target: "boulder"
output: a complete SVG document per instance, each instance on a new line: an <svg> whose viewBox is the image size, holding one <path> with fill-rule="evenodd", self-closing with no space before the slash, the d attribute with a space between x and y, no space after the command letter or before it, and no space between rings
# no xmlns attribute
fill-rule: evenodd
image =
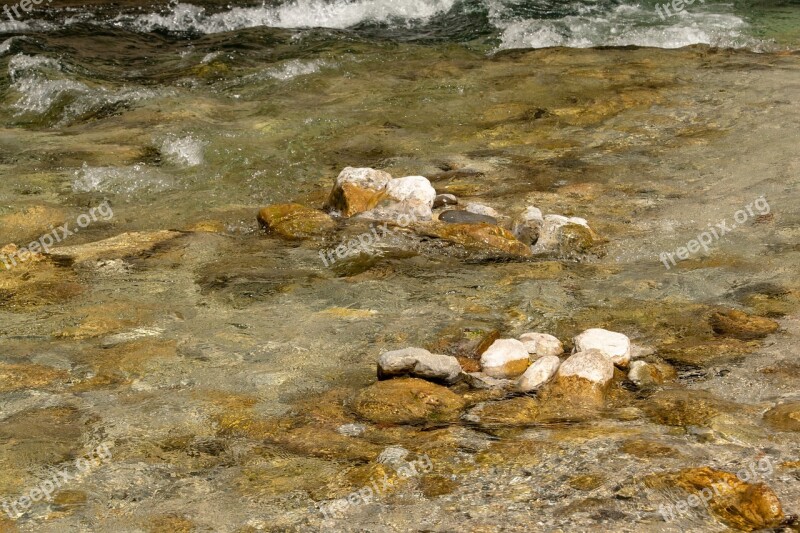
<svg viewBox="0 0 800 533"><path fill-rule="evenodd" d="M552 379L556 374L561 363L560 359L556 356L552 355L546 355L534 362L523 374L519 379L517 383L517 388L522 392L529 392L538 389Z"/></svg>
<svg viewBox="0 0 800 533"><path fill-rule="evenodd" d="M530 363L528 353L521 341L514 339L498 339L481 355L481 366L482 372L491 377L496 378L513 378L519 376L526 370Z"/></svg>
<svg viewBox="0 0 800 533"><path fill-rule="evenodd" d="M378 362L378 378L382 380L393 377L405 375L435 381L441 381L447 383L453 383L459 379L462 370L458 360L454 357L446 355L433 354L427 350L419 348L408 348L400 350L390 351L381 355Z"/></svg>
<svg viewBox="0 0 800 533"><path fill-rule="evenodd" d="M268 231L289 239L303 239L333 231L336 225L335 221L326 213L297 204L276 204L264 208L259 211L258 218L259 223Z"/></svg>
<svg viewBox="0 0 800 533"><path fill-rule="evenodd" d="M514 220L512 228L512 232L518 240L529 245L535 245L539 239L542 228L544 224L544 218L541 210L530 205L523 213Z"/></svg>
<svg viewBox="0 0 800 533"><path fill-rule="evenodd" d="M347 167L338 176L326 204L326 209L336 211L346 218L373 209L378 204L385 194L387 185L392 180L392 176L386 172L369 168L357 168Z"/></svg>
<svg viewBox="0 0 800 533"><path fill-rule="evenodd" d="M561 341L552 335L534 332L522 334L519 339L525 346L529 354L539 356L558 356L565 352Z"/></svg>
<svg viewBox="0 0 800 533"><path fill-rule="evenodd" d="M598 328L593 328L584 331L573 339L576 352L598 349L615 364L622 367L626 367L629 364L631 355L631 344L629 338L623 334Z"/></svg>
<svg viewBox="0 0 800 533"><path fill-rule="evenodd" d="M456 422L466 404L462 398L445 387L415 378L399 378L375 383L359 392L354 398L351 405L355 413L362 418L377 424L414 424L435 425Z"/></svg>

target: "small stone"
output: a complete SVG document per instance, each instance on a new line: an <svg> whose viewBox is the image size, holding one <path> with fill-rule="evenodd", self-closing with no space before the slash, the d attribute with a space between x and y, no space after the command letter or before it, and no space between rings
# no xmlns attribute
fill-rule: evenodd
<svg viewBox="0 0 800 533"><path fill-rule="evenodd" d="M602 329L597 328L593 328L585 331L574 338L575 351L579 352L596 349L600 351L604 354L615 364L622 367L626 367L629 364L631 355L631 347L629 338L623 334Z"/></svg>
<svg viewBox="0 0 800 533"><path fill-rule="evenodd" d="M442 212L439 216L439 220L451 224L489 224L496 225L498 221L493 217L477 214L462 210L450 210Z"/></svg>
<svg viewBox="0 0 800 533"><path fill-rule="evenodd" d="M364 419L377 424L415 424L436 425L456 422L465 406L465 401L459 396L445 387L415 378L399 378L375 383L359 392L351 403L355 413Z"/></svg>
<svg viewBox="0 0 800 533"><path fill-rule="evenodd" d="M522 342L515 339L498 339L481 355L481 367L483 372L491 377L498 378L511 378L516 377L525 372L530 362L528 353Z"/></svg>
<svg viewBox="0 0 800 533"><path fill-rule="evenodd" d="M564 353L563 344L555 337L548 334L533 332L522 334L519 339L525 346L529 354L539 356L557 356Z"/></svg>
<svg viewBox="0 0 800 533"><path fill-rule="evenodd" d="M452 205L458 205L458 200L456 196L452 194L438 194L434 200L433 208L434 209Z"/></svg>
<svg viewBox="0 0 800 533"><path fill-rule="evenodd" d="M570 218L559 215L546 215L537 241L533 248L534 254L553 253L566 254L585 253L598 242L598 238L588 225L585 219L574 217Z"/></svg>
<svg viewBox="0 0 800 533"><path fill-rule="evenodd" d="M496 219L500 219L502 215L492 208L488 206L482 204L474 203L470 203L465 206L465 211L476 214L490 217Z"/></svg>
<svg viewBox="0 0 800 533"><path fill-rule="evenodd" d="M520 216L515 219L512 228L512 232L518 240L529 245L534 245L538 240L544 223L544 219L541 210L530 205Z"/></svg>
<svg viewBox="0 0 800 533"><path fill-rule="evenodd" d="M364 434L366 430L366 426L362 424L349 423L341 425L337 428L337 432L342 435L350 437L358 437Z"/></svg>
<svg viewBox="0 0 800 533"><path fill-rule="evenodd" d="M662 384L676 377L675 369L671 366L665 363L650 363L643 361L634 361L630 366L628 375L628 379L641 388Z"/></svg>
<svg viewBox="0 0 800 533"><path fill-rule="evenodd" d="M373 209L385 195L387 185L392 180L392 176L386 172L369 168L360 168L346 167L338 176L326 204L327 209L336 211L345 217L349 217Z"/></svg>
<svg viewBox="0 0 800 533"><path fill-rule="evenodd" d="M741 340L748 340L761 339L774 332L779 328L779 324L772 320L766 318L750 315L738 310L724 310L713 313L709 321L711 326L715 333L722 336L732 337Z"/></svg>
<svg viewBox="0 0 800 533"><path fill-rule="evenodd" d="M523 374L519 379L517 383L518 390L525 392L536 390L549 381L556 373L561 363L559 357L550 355L541 358L534 362Z"/></svg>
<svg viewBox="0 0 800 533"><path fill-rule="evenodd" d="M458 360L454 357L446 355L433 354L426 350L419 348L408 348L387 352L381 355L378 362L378 378L382 380L397 376L409 376L436 381L442 381L449 384L458 380L462 370Z"/></svg>

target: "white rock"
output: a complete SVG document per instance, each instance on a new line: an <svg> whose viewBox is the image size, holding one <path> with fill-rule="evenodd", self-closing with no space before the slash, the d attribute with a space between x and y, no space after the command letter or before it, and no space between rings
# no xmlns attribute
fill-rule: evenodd
<svg viewBox="0 0 800 533"><path fill-rule="evenodd" d="M359 188L368 189L375 191L383 191L393 179L391 175L387 172L370 168L363 168L345 167L337 177L335 187L340 188L346 183L358 186Z"/></svg>
<svg viewBox="0 0 800 533"><path fill-rule="evenodd" d="M574 338L575 352L597 349L604 354L615 364L624 367L629 364L631 356L631 346L629 338L623 334L598 328L593 328L585 331Z"/></svg>
<svg viewBox="0 0 800 533"><path fill-rule="evenodd" d="M561 364L556 374L560 378L578 377L597 385L604 387L609 383L613 377L614 371L614 365L607 356L598 350L589 350L585 351L581 351L572 355Z"/></svg>
<svg viewBox="0 0 800 533"><path fill-rule="evenodd" d="M529 363L529 354L522 342L515 339L498 339L481 355L481 368L483 372L491 377L498 378L510 378L519 376L526 370Z"/></svg>
<svg viewBox="0 0 800 533"><path fill-rule="evenodd" d="M455 357L445 355L433 354L426 350L419 348L407 348L400 350L390 351L381 355L378 362L378 375L381 379L389 377L408 375L424 379L442 381L449 383L457 381L462 371L460 364Z"/></svg>
<svg viewBox="0 0 800 533"><path fill-rule="evenodd" d="M344 424L338 427L337 430L338 433L345 436L356 437L360 436L366 431L366 427L362 424L350 423L348 424Z"/></svg>
<svg viewBox="0 0 800 533"><path fill-rule="evenodd" d="M428 179L422 176L409 176L391 180L386 187L386 192L389 197L399 202L407 202L418 203L432 208L436 196L436 192Z"/></svg>
<svg viewBox="0 0 800 533"><path fill-rule="evenodd" d="M628 379L634 383L639 387L641 387L652 382L652 378L650 370L650 365L644 361L635 361L631 363L628 375Z"/></svg>
<svg viewBox="0 0 800 533"><path fill-rule="evenodd" d="M389 181L385 189L386 197L379 206L360 215L363 218L378 220L390 220L402 226L407 226L419 221L426 221L432 219L432 207L437 194L427 178L420 176L409 176Z"/></svg>
<svg viewBox="0 0 800 533"><path fill-rule="evenodd" d="M396 468L396 466L403 463L405 458L410 454L410 451L400 446L389 446L382 451L377 458L377 463L386 464Z"/></svg>
<svg viewBox="0 0 800 533"><path fill-rule="evenodd" d="M470 203L465 206L465 210L472 213L492 217L496 219L502 218L502 215L494 209L488 206L482 204L474 203Z"/></svg>
<svg viewBox="0 0 800 533"><path fill-rule="evenodd" d="M384 193L388 183L392 181L392 176L386 172L369 168L360 168L346 167L338 176L326 203L326 207L333 212L342 216L349 217L365 211L373 207L379 200Z"/></svg>
<svg viewBox="0 0 800 533"><path fill-rule="evenodd" d="M560 340L553 336L545 333L530 332L521 335L519 339L525 346L529 354L540 356L554 356L561 355L564 351L563 346Z"/></svg>
<svg viewBox="0 0 800 533"><path fill-rule="evenodd" d="M518 389L523 392L529 392L537 389L549 381L557 372L561 363L560 359L556 356L552 355L546 355L533 363L520 378L517 383Z"/></svg>

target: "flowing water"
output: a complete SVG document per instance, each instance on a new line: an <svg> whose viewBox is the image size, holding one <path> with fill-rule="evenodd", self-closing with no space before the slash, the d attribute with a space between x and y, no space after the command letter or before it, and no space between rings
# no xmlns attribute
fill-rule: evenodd
<svg viewBox="0 0 800 533"><path fill-rule="evenodd" d="M759 463L758 478L776 493L787 517L800 513L800 434L798 430L800 312L800 155L800 2L698 1L662 19L661 1L449 0L305 0L231 5L215 1L153 5L131 0L110 4L57 0L0 22L0 243L23 246L48 234L64 248L0 270L0 489L5 502L1 531L724 531L729 525L711 510L696 506L668 521L659 510L687 498L687 492L652 481L665 473L706 466L732 473ZM655 361L668 361L678 373L674 381L642 391L620 378L606 406L589 415L518 422L509 403L510 420L491 425L467 415L452 423L420 426L371 424L352 411L352 396L375 381L375 362L381 352L414 345L440 350L465 331L515 337L527 331L548 331L566 342L590 326L624 332ZM260 231L255 214L267 204L292 202L321 208L339 171L346 166L383 168L394 176L426 175L437 190L514 215L528 206L587 219L606 243L590 255L497 261L396 231L369 254L327 266L320 254L368 230L366 223L343 221L331 235L302 241L285 241ZM722 306L777 320L781 328L763 340L745 342L714 335L707 317ZM59 471L76 472L75 460L109 442L109 457L26 506L19 500ZM723 220L738 222L706 250L667 269L662 259ZM378 490L398 445L427 465L425 471ZM367 487L378 493L325 515L325 505ZM508 402L458 385L455 390L469 401ZM80 247L111 237L118 245Z"/></svg>

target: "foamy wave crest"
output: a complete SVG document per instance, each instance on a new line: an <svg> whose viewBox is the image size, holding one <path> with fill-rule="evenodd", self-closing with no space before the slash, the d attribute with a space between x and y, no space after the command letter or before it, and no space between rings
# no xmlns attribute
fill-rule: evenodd
<svg viewBox="0 0 800 533"><path fill-rule="evenodd" d="M184 3L175 4L167 14L149 14L132 17L123 14L115 20L138 31L165 30L175 32L195 31L206 34L218 33L253 27L306 28L320 27L342 29L366 22L377 22L425 20L437 14L445 12L452 8L457 0L363 0L359 1L337 0L332 1L318 0L298 0L284 5L240 8L210 15L201 7Z"/></svg>
<svg viewBox="0 0 800 533"><path fill-rule="evenodd" d="M173 163L189 167L201 165L204 161L203 151L207 143L190 136L180 137L170 136L161 143L161 153L167 157Z"/></svg>
<svg viewBox="0 0 800 533"><path fill-rule="evenodd" d="M697 44L706 44L725 47L756 46L746 34L747 23L736 15L684 11L663 22L653 10L646 10L638 6L622 5L606 13L567 16L559 19L502 20L496 13L493 22L501 31L500 49L519 48L538 48L560 46L576 48L585 48L597 46L626 46L630 45L665 48L676 48Z"/></svg>

